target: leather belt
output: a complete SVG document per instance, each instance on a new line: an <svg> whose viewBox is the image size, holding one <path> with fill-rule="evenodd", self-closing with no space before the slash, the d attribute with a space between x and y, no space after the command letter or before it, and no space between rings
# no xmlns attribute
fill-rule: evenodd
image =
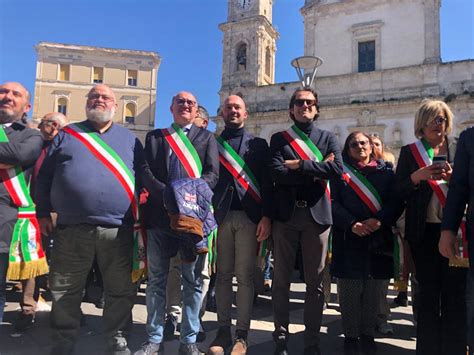
<svg viewBox="0 0 474 355"><path fill-rule="evenodd" d="M300 208L304 208L308 207L307 201L303 200L296 200L296 204L295 202L296 207Z"/></svg>

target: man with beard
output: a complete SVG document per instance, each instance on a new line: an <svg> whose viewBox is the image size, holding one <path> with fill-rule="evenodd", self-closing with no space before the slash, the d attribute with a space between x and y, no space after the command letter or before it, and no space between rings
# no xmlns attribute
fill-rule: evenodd
<svg viewBox="0 0 474 355"><path fill-rule="evenodd" d="M130 354L125 337L127 327L131 321L131 313L135 293L131 278L133 242L133 225L136 212L135 176L141 171L144 160L142 147L138 139L128 130L112 121L117 105L114 93L108 86L101 84L92 88L87 97L86 110L87 120L64 128L54 139L53 146L45 160L38 176L36 194L42 234L49 234L53 228L50 213L53 209L58 214L57 231L52 254L50 277L50 287L53 300L51 318L53 354L72 354L80 323L80 306L87 277L95 257L103 277L105 297L104 320L104 332L110 351L115 354Z"/></svg>
<svg viewBox="0 0 474 355"><path fill-rule="evenodd" d="M219 179L213 200L215 216L219 226L217 245L217 271L216 294L219 329L216 338L210 345L208 354L221 355L232 345L231 329L232 289L233 274L237 279L237 322L232 354L246 354L248 345L247 339L250 325L254 296L254 280L257 250L265 249L263 244L271 232L272 184L268 169L270 155L267 142L263 139L254 137L244 129L244 125L248 115L244 101L238 95L231 95L225 100L221 110L225 125L225 129L217 139L221 164L220 165Z"/></svg>
<svg viewBox="0 0 474 355"><path fill-rule="evenodd" d="M16 223L20 220L19 209L26 206L17 204L15 196L22 192L15 189L10 182L15 178L8 172L13 171L17 173L15 177L24 183L28 180L25 176L27 167L31 167L41 152L42 140L40 132L28 128L21 123L21 119L32 108L29 102L30 94L20 83L8 82L0 85L0 323L2 322L5 299L5 292L7 272L10 263L9 254ZM31 199L26 188L25 195L30 201Z"/></svg>
<svg viewBox="0 0 474 355"><path fill-rule="evenodd" d="M17 320L14 323L15 332L22 332L31 327L34 322L36 311L37 303L40 296L39 289L40 278L31 278L22 281L22 295L20 299L21 312L19 312ZM57 112L53 112L45 115L41 120L38 126L44 140L43 147L40 155L35 163L32 174L30 187L32 196L34 197L34 189L38 173L43 163L49 149L54 138L63 127L67 125L67 118L61 113ZM42 235L42 241L44 250L49 260L49 255L52 235Z"/></svg>
<svg viewBox="0 0 474 355"><path fill-rule="evenodd" d="M287 345L289 333L289 299L290 283L299 243L301 246L306 286L304 317L305 328L304 339L305 355L320 354L319 337L324 301L322 282L322 273L325 266L329 232L332 221L330 191L327 180L340 178L342 171L342 160L339 143L333 133L317 128L315 122L319 115L317 95L311 88L303 88L295 91L290 100L289 115L295 124L286 131L275 133L271 138L270 148L272 156L270 167L275 187L275 211L273 228L274 252L274 275L272 287L273 309L275 330L273 335L276 345L275 354L281 355L288 354Z"/></svg>

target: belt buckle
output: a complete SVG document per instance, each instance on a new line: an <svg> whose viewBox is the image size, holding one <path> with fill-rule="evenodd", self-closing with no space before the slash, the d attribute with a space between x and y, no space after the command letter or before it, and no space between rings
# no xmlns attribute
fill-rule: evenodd
<svg viewBox="0 0 474 355"><path fill-rule="evenodd" d="M296 207L301 208L306 208L307 206L307 201L303 200L297 200L296 203Z"/></svg>

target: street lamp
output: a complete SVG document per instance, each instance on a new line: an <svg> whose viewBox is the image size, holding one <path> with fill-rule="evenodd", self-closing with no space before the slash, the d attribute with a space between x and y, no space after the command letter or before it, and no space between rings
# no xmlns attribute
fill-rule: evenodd
<svg viewBox="0 0 474 355"><path fill-rule="evenodd" d="M295 69L297 73L303 87L312 87L316 75L317 69L323 62L322 58L314 56L303 56L295 58L291 62L291 64Z"/></svg>

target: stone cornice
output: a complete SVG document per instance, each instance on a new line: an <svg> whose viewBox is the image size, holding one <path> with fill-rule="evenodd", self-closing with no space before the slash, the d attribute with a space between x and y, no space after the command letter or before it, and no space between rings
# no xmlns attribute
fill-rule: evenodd
<svg viewBox="0 0 474 355"><path fill-rule="evenodd" d="M226 32L229 28L234 27L241 27L244 29L248 28L249 25L255 24L256 20L259 25L265 26L265 29L270 35L273 39L279 39L279 34L275 28L269 20L265 16L261 15L250 17L242 19L243 20L222 23L218 26L221 31Z"/></svg>

